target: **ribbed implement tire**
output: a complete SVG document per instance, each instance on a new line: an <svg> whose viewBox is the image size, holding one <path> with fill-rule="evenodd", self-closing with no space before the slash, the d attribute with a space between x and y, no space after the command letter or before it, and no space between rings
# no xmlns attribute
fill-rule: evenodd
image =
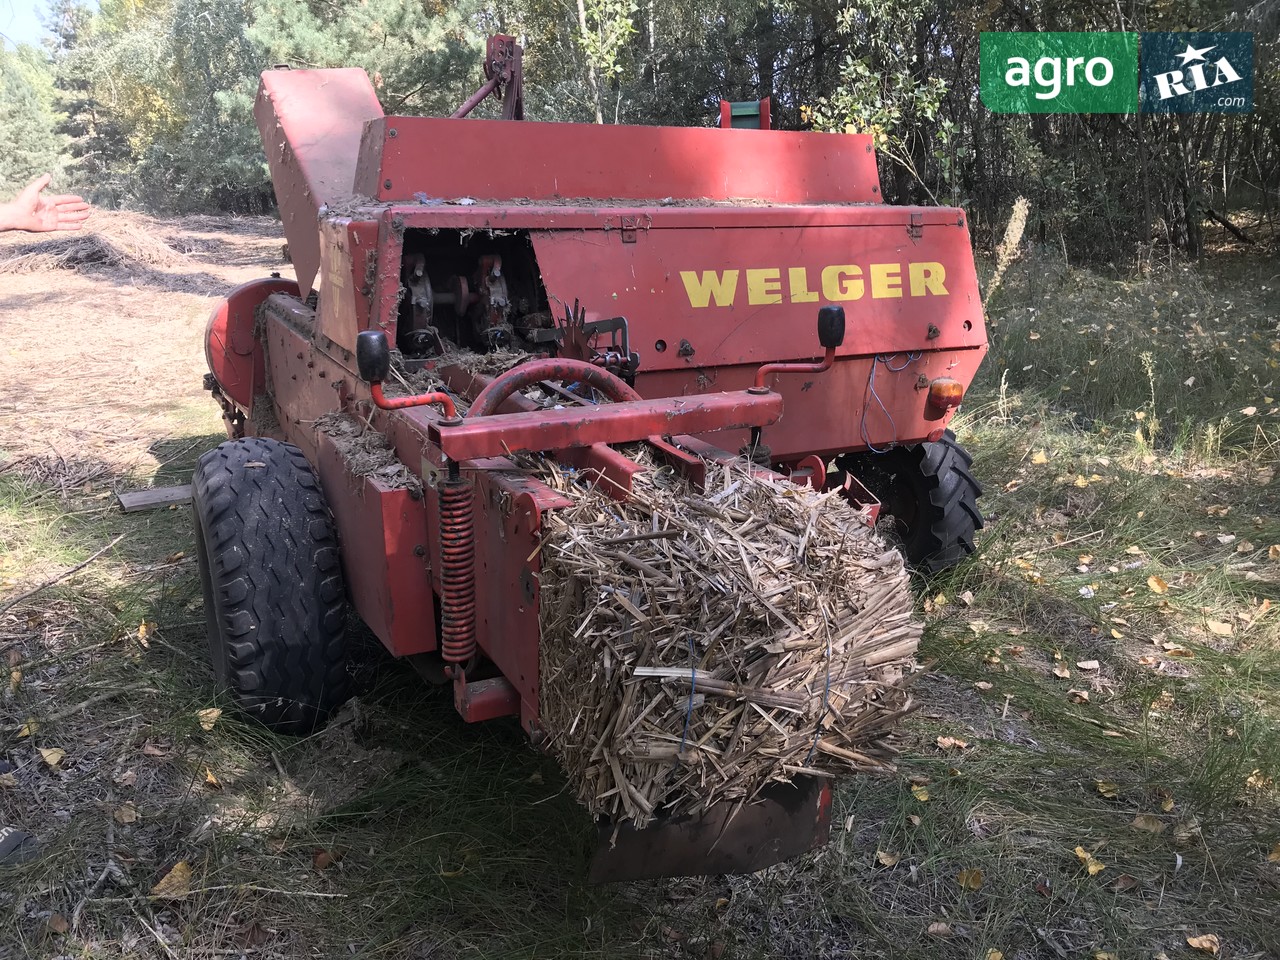
<svg viewBox="0 0 1280 960"><path fill-rule="evenodd" d="M225 442L199 459L192 484L195 535L205 602L207 634L216 678L245 713L277 732L298 735L310 733L351 695L346 663L347 602L332 519L315 473L297 446L265 438L253 437Z"/></svg>
<svg viewBox="0 0 1280 960"><path fill-rule="evenodd" d="M956 440L953 431L946 430L941 440L908 447L897 447L883 454L863 453L846 455L837 459L837 466L853 473L884 505L896 521L905 559L920 573L931 575L955 565L975 550L975 532L984 525L976 502L983 489L971 473L972 457Z"/></svg>

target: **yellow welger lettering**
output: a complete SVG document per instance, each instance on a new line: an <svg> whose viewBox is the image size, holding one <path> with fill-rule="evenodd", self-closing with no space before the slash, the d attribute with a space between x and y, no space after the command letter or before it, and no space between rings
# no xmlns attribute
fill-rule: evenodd
<svg viewBox="0 0 1280 960"><path fill-rule="evenodd" d="M870 264L869 269L871 288L873 298L898 298L902 296L901 264Z"/></svg>
<svg viewBox="0 0 1280 960"><path fill-rule="evenodd" d="M766 269L746 269L746 286L749 305L782 304L780 270L776 268Z"/></svg>
<svg viewBox="0 0 1280 960"><path fill-rule="evenodd" d="M914 297L928 294L939 295L949 294L944 285L946 272L943 264L936 262L909 263L910 295Z"/></svg>
<svg viewBox="0 0 1280 960"><path fill-rule="evenodd" d="M830 301L861 299L864 292L864 282L860 279L862 272L857 265L832 265L824 268L821 275L823 294L826 299Z"/></svg>
<svg viewBox="0 0 1280 960"><path fill-rule="evenodd" d="M817 291L808 290L808 278L807 269L803 267L789 267L789 283L790 303L804 303L815 302L819 299Z"/></svg>
<svg viewBox="0 0 1280 960"><path fill-rule="evenodd" d="M715 299L715 305L721 307L733 305L740 271L735 269L721 272L713 271L681 271L681 277L692 307L707 307L711 299Z"/></svg>

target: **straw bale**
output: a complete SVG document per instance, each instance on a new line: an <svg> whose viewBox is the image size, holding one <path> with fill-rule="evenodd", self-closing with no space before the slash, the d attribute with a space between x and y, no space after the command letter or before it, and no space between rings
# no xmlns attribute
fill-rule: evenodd
<svg viewBox="0 0 1280 960"><path fill-rule="evenodd" d="M745 467L708 463L707 489L699 493L665 469L642 473L629 500L617 502L570 471L551 467L547 479L577 502L546 517L541 552L541 722L579 800L595 814L643 825L659 810L673 814L696 811L716 801L750 801L766 784L802 773L829 776L852 770L883 771L893 764L892 730L913 707L906 687L921 632L901 555L887 545L838 492L821 492L747 473Z"/></svg>

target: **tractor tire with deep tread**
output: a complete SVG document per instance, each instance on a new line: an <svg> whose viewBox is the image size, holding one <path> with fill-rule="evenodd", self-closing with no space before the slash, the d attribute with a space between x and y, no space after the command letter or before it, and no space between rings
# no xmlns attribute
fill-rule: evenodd
<svg viewBox="0 0 1280 960"><path fill-rule="evenodd" d="M346 662L347 603L335 529L318 478L298 447L267 438L251 437L225 442L200 457L192 482L195 539L205 601L207 633L216 679L245 713L277 732L298 735L310 733L351 696Z"/></svg>
<svg viewBox="0 0 1280 960"><path fill-rule="evenodd" d="M953 431L947 430L939 441L894 448L883 454L867 453L849 454L836 459L837 468L851 472L882 502L885 512L891 515L907 561L916 571L929 576L955 565L975 551L975 532L984 525L976 502L983 490L971 471L972 457L956 440Z"/></svg>

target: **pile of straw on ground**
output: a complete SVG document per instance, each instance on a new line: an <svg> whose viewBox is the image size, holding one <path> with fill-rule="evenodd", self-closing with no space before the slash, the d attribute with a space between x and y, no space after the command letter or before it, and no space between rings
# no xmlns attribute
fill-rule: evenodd
<svg viewBox="0 0 1280 960"><path fill-rule="evenodd" d="M706 491L698 492L664 470L639 476L633 497L621 503L559 471L550 480L578 503L545 518L541 582L541 721L579 799L595 814L643 825L659 810L674 814L695 811L718 800L751 800L767 783L806 773L827 776L851 770L884 770L895 754L889 735L911 706L905 683L921 633L902 560L841 496L748 475L743 468L709 464Z"/></svg>
<svg viewBox="0 0 1280 960"><path fill-rule="evenodd" d="M173 267L185 261L185 249L181 241L161 232L157 221L142 215L117 211L107 212L98 211L80 231L56 234L34 241L26 234L7 237L0 247L0 274L25 273L59 269L74 269L85 266L126 266Z"/></svg>

